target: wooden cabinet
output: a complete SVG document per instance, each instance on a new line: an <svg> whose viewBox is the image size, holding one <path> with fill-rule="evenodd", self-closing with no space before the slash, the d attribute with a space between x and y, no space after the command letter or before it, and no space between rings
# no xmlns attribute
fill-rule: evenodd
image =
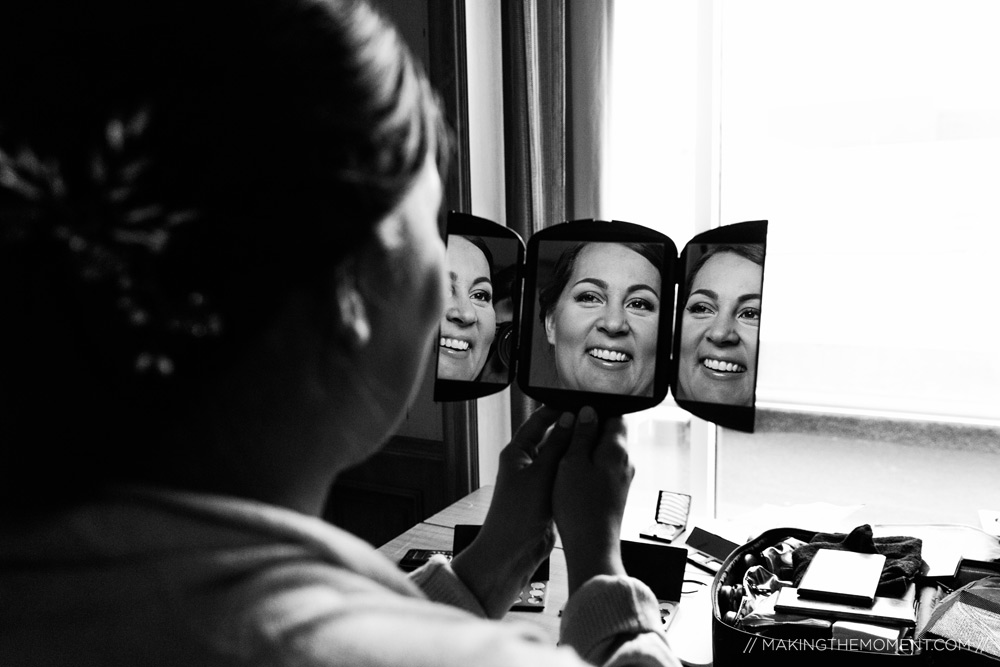
<svg viewBox="0 0 1000 667"><path fill-rule="evenodd" d="M447 468L443 442L398 436L393 438L378 454L362 464L342 473L332 488L324 513L325 519L378 547L448 505L454 499L448 499Z"/></svg>

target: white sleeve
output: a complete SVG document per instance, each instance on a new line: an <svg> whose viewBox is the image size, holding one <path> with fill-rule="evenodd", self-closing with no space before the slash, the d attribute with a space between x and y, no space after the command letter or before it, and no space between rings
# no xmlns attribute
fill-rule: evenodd
<svg viewBox="0 0 1000 667"><path fill-rule="evenodd" d="M669 648L662 627L657 600L646 585L637 579L625 577L599 576L588 581L569 599L562 615L559 644L571 648L588 663L605 667L680 667L680 663ZM482 618L487 617L481 605L443 557L435 556L425 565L410 574L409 578L420 587L430 600L460 608Z"/></svg>
<svg viewBox="0 0 1000 667"><path fill-rule="evenodd" d="M679 667L680 663L667 644L656 598L647 585L634 578L602 575L590 579L571 596L562 614L559 644L571 646L589 663L609 667L642 666L664 666Z"/></svg>
<svg viewBox="0 0 1000 667"><path fill-rule="evenodd" d="M449 562L442 556L436 554L423 566L411 573L409 577L424 593L430 600L460 608L482 618L486 618L486 613L478 600L452 569Z"/></svg>

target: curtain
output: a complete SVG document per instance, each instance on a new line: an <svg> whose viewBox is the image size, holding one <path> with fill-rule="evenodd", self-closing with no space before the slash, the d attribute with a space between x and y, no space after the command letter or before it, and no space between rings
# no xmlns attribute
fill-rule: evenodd
<svg viewBox="0 0 1000 667"><path fill-rule="evenodd" d="M444 185L444 203L439 214L445 216L447 210L469 211L470 207L469 124L468 109L465 0L428 0L428 32L429 52L428 73L434 87L439 91L447 120L455 132L457 145L456 160L450 165ZM449 503L479 488L479 449L475 401L442 402L442 440L444 449L446 492ZM433 378L436 374L436 353L427 372Z"/></svg>
<svg viewBox="0 0 1000 667"><path fill-rule="evenodd" d="M610 35L611 0L589 0L572 3L567 0L501 0L504 114L506 223L526 240L537 230L578 217L600 217L601 175L604 151ZM511 425L515 431L538 405L513 385L511 389Z"/></svg>
<svg viewBox="0 0 1000 667"><path fill-rule="evenodd" d="M568 87L569 124L567 128L567 148L569 155L568 203L570 219L605 217L602 193L607 152L608 124L610 113L610 71L613 0L588 0L568 4L568 27L567 60L570 65Z"/></svg>

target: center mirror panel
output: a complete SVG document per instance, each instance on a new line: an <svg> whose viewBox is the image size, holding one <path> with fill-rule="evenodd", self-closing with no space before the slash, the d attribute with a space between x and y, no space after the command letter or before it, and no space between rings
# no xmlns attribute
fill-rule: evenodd
<svg viewBox="0 0 1000 667"><path fill-rule="evenodd" d="M651 408L663 400L669 385L669 358L674 297L676 249L671 239L653 230L629 223L586 220L555 225L533 234L528 244L521 347L517 383L526 394L548 405L572 410L587 404L606 414L619 414Z"/></svg>
<svg viewBox="0 0 1000 667"><path fill-rule="evenodd" d="M434 398L438 401L467 400L493 394L509 385L513 380L524 249L523 241L515 232L496 223L468 214L449 212L446 239L448 293L439 330Z"/></svg>

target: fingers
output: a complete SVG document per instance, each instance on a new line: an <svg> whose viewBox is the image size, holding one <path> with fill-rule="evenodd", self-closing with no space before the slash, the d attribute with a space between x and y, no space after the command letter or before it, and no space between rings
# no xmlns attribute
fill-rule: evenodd
<svg viewBox="0 0 1000 667"><path fill-rule="evenodd" d="M599 425L596 412L591 406L585 406L579 412L565 458L572 462L573 459L590 460L592 452L597 443Z"/></svg>
<svg viewBox="0 0 1000 667"><path fill-rule="evenodd" d="M544 445L538 450L537 461L541 466L551 466L554 472L555 465L565 454L569 446L571 436L576 419L572 412L563 412L545 440Z"/></svg>
<svg viewBox="0 0 1000 667"><path fill-rule="evenodd" d="M621 417L609 417L600 422L597 415L591 406L581 408L565 457L571 463L575 460L592 462L600 465L619 466L627 463L626 432L624 421Z"/></svg>
<svg viewBox="0 0 1000 667"><path fill-rule="evenodd" d="M565 456L588 461L601 461L611 464L619 464L628 458L625 448L625 426L622 417L610 417L600 422L594 407L584 406L575 417L571 412L560 413L554 409L543 406L534 412L515 434L505 453L519 461L525 452L530 459L542 464L557 461Z"/></svg>
<svg viewBox="0 0 1000 667"><path fill-rule="evenodd" d="M555 409L544 406L534 412L518 430L508 446L507 454L518 458L522 452L527 453L530 460L558 459L565 451L574 420L573 414L568 412L561 413Z"/></svg>
<svg viewBox="0 0 1000 667"><path fill-rule="evenodd" d="M528 451L532 451L542 439L548 429L560 415L558 410L544 406L533 412L517 431L512 438L510 445L514 448Z"/></svg>
<svg viewBox="0 0 1000 667"><path fill-rule="evenodd" d="M602 426L602 432L593 453L593 460L597 463L613 465L620 465L627 461L628 457L626 446L626 431L624 420L620 417L613 417L605 420Z"/></svg>

